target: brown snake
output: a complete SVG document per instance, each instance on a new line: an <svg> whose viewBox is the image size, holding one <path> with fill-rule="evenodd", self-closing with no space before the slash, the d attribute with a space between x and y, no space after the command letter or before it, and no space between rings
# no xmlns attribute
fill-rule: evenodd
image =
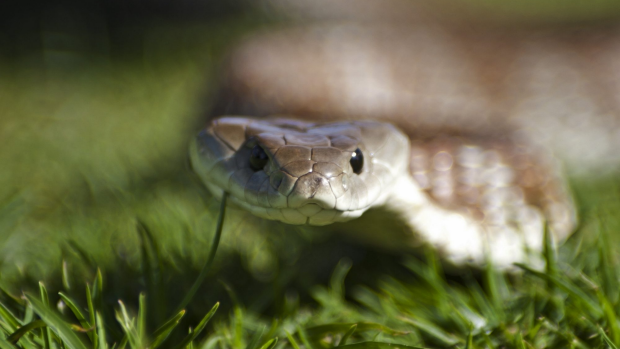
<svg viewBox="0 0 620 349"><path fill-rule="evenodd" d="M563 164L577 177L619 162L620 130L620 33L617 28L544 29L477 31L426 23L402 24L339 22L257 34L241 43L231 53L224 68L224 86L216 110L217 115L251 115L214 119L196 138L190 151L194 169L216 196L229 191L233 202L261 217L296 224L322 225L354 219L369 209L386 206L410 231L410 241L428 242L454 263L482 264L489 256L498 267L507 267L541 249L545 223L559 241L571 234L576 220L572 200L563 178ZM271 115L279 118L256 119L252 117Z"/></svg>

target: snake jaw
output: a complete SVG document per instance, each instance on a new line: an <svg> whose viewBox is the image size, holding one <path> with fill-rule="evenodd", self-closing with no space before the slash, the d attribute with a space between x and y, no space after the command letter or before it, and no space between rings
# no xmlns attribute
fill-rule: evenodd
<svg viewBox="0 0 620 349"><path fill-rule="evenodd" d="M370 122L342 122L326 124L307 123L291 119L272 119L267 122L257 119L237 117L224 117L215 120L196 137L190 148L190 156L193 167L207 187L217 196L223 191L231 193L231 201L258 216L291 224L323 225L357 218L371 206L382 204L395 175L403 172L401 168L406 162L408 143L405 136L390 124ZM251 155L263 152L269 159L260 169L250 161ZM353 153L359 157L363 152L365 157L363 168L353 169L350 161ZM402 146L397 152L387 143ZM397 142L386 142L390 138L396 138ZM257 152L256 147L260 147L262 152Z"/></svg>

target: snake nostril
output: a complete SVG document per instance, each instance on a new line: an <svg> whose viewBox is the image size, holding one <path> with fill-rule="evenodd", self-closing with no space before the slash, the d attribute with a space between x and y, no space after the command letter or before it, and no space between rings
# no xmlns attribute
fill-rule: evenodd
<svg viewBox="0 0 620 349"><path fill-rule="evenodd" d="M297 179L294 188L288 197L288 208L299 208L308 204L315 204L324 209L334 209L336 202L336 198L332 190L328 179L317 173L311 172Z"/></svg>
<svg viewBox="0 0 620 349"><path fill-rule="evenodd" d="M314 198L320 186L325 184L325 180L324 179L320 177L316 177L309 183L308 187L309 189L308 198Z"/></svg>

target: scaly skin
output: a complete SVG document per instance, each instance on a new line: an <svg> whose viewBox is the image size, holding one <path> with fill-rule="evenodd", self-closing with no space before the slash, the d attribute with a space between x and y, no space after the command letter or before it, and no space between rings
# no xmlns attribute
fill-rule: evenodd
<svg viewBox="0 0 620 349"><path fill-rule="evenodd" d="M502 134L515 131L529 142L550 148L569 168L572 175L590 176L620 164L620 66L620 29L608 26L511 30L461 30L435 25L412 25L358 24L347 23L307 27L255 35L233 50L224 73L224 91L216 110L216 115L229 114L256 115L282 114L312 116L315 120L339 118L350 119L380 119L395 123L411 135L425 136L450 132L460 134Z"/></svg>
<svg viewBox="0 0 620 349"><path fill-rule="evenodd" d="M563 179L563 166L574 176L595 176L620 165L620 59L620 32L614 25L573 28L485 29L442 25L432 21L400 23L342 21L263 33L248 38L233 50L225 65L222 91L213 115L291 116L314 122L341 120L381 120L397 125L409 138L408 170L381 191L387 197L367 205L395 213L390 220L398 220L411 233L392 245L412 246L425 241L440 250L447 259L455 263L483 264L487 254L500 268L528 259L524 246L532 252L540 251L545 220L560 241L572 232L575 222L574 206ZM393 236L357 224L354 232L375 234L375 240L392 240ZM312 166L303 174L296 174L290 190L310 193L297 178L314 175ZM268 154L274 171L286 171L285 164L278 157L275 146ZM264 140L251 135L229 151L236 152L248 144L265 146ZM259 214L264 217L291 223L318 224L306 215L305 221ZM229 186L214 186L211 178L202 172L203 179L217 195L220 190L236 191ZM238 183L241 188L248 183L247 178L237 177ZM379 217L371 211L363 217ZM200 156L195 155L194 163L200 162ZM321 218L320 225L330 223Z"/></svg>

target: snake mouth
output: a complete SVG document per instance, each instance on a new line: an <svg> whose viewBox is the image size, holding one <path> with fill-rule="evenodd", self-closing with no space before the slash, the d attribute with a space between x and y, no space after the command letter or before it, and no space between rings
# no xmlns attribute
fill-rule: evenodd
<svg viewBox="0 0 620 349"><path fill-rule="evenodd" d="M298 225L303 225L320 226L327 225L338 222L344 222L360 217L367 209L362 209L350 211L343 211L335 209L324 208L315 203L307 203L297 208L277 208L260 206L251 204L244 200L231 195L231 201L237 205L247 210L256 216L267 219L279 221L287 224Z"/></svg>
<svg viewBox="0 0 620 349"><path fill-rule="evenodd" d="M240 181L244 185L230 180L232 201L243 208L260 217L295 225L312 225L316 226L347 221L360 216L368 208L352 206L351 192L342 186L343 178L327 178L320 174L311 172L296 178L283 171L275 171L268 175L262 171L252 173L247 181ZM347 177L343 173L340 177ZM360 204L358 199L355 204ZM336 187L341 189L335 191Z"/></svg>

